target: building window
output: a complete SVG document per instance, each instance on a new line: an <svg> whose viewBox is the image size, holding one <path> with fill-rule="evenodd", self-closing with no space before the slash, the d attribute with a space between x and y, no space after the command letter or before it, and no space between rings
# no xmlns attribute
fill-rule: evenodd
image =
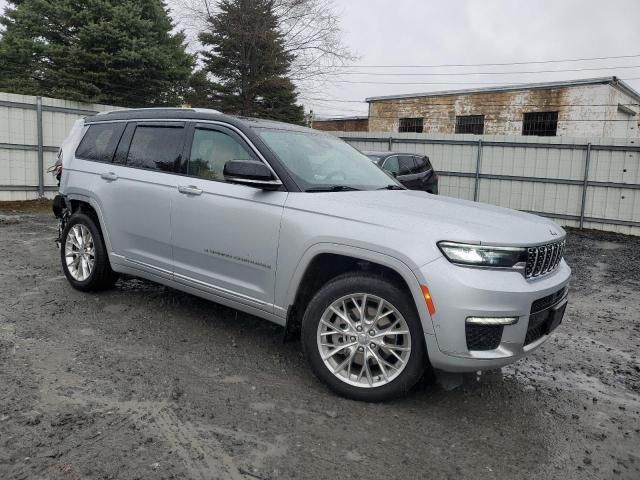
<svg viewBox="0 0 640 480"><path fill-rule="evenodd" d="M456 120L455 131L456 134L484 134L484 115L467 115L465 116L456 116Z"/></svg>
<svg viewBox="0 0 640 480"><path fill-rule="evenodd" d="M558 112L535 112L525 113L523 119L523 126L522 135L551 136L556 136L557 132Z"/></svg>
<svg viewBox="0 0 640 480"><path fill-rule="evenodd" d="M423 118L400 118L399 125L399 132L423 133Z"/></svg>

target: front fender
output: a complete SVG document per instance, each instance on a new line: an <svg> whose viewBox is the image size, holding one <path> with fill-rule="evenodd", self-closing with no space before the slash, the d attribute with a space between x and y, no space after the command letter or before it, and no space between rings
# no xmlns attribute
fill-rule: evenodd
<svg viewBox="0 0 640 480"><path fill-rule="evenodd" d="M408 286L418 312L424 332L432 335L434 331L432 320L427 308L420 286L420 282L411 268L399 259L384 253L368 249L337 243L322 242L311 245L303 254L296 266L286 288L283 289L282 298L277 299L278 303L286 308L294 303L300 284L307 269L315 257L321 254L332 254L345 256L382 265L393 270L402 277Z"/></svg>

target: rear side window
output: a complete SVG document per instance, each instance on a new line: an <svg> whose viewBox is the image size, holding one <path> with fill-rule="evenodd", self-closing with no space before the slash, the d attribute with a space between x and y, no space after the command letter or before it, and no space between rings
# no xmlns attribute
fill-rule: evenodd
<svg viewBox="0 0 640 480"><path fill-rule="evenodd" d="M126 166L140 168L170 172L179 172L184 136L184 127L148 126L138 126L133 136L127 157Z"/></svg>
<svg viewBox="0 0 640 480"><path fill-rule="evenodd" d="M410 156L401 156L399 163L399 174L404 175L409 174L415 172L416 168L414 157Z"/></svg>
<svg viewBox="0 0 640 480"><path fill-rule="evenodd" d="M420 172L424 172L429 170L433 168L432 167L428 158L426 157L415 157L417 162L418 167L417 171Z"/></svg>
<svg viewBox="0 0 640 480"><path fill-rule="evenodd" d="M91 124L76 151L76 157L86 160L105 162L111 162L125 126L124 123L106 123L102 124Z"/></svg>

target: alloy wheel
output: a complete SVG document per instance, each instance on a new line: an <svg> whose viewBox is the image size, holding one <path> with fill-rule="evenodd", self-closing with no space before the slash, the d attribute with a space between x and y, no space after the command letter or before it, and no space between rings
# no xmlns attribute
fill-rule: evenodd
<svg viewBox="0 0 640 480"><path fill-rule="evenodd" d="M407 364L411 351L411 337L408 325L398 309L382 298L371 294L359 293L342 297L332 303L324 312L318 325L317 334L317 344L323 362L332 374L344 382L354 386L366 388L378 387L390 383L401 373Z"/></svg>
<svg viewBox="0 0 640 480"><path fill-rule="evenodd" d="M92 234L86 226L81 224L75 224L68 231L65 243L65 258L67 269L74 280L81 282L86 281L94 270L96 261L94 240Z"/></svg>

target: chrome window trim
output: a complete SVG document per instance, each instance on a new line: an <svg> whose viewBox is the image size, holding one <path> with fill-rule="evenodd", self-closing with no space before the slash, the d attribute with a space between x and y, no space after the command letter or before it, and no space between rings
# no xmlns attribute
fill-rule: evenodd
<svg viewBox="0 0 640 480"><path fill-rule="evenodd" d="M282 182L278 179L272 180L259 180L240 178L232 177L228 177L227 183L249 184L264 185L283 186Z"/></svg>
<svg viewBox="0 0 640 480"><path fill-rule="evenodd" d="M269 163L258 149L242 131L236 127L228 123L216 120L193 119L157 118L152 119L144 118L132 118L124 120L109 120L93 122L84 125L86 126L103 123L113 123L120 122L126 124L130 122L148 122L152 123L161 122L182 122L186 125L182 128L187 128L187 123L193 123L195 131L195 124L209 124L219 126L230 129L240 136L249 147L269 169L276 180L283 186L283 182ZM163 172L152 169L142 169L149 171L157 171L161 173L177 175L192 178L200 178L189 175L182 174L175 172ZM128 168L134 168L138 169L140 167L133 167L125 165L118 165ZM255 188L247 185L235 184L251 188ZM230 183L228 182L218 182L221 183ZM207 181L213 180L201 179Z"/></svg>

